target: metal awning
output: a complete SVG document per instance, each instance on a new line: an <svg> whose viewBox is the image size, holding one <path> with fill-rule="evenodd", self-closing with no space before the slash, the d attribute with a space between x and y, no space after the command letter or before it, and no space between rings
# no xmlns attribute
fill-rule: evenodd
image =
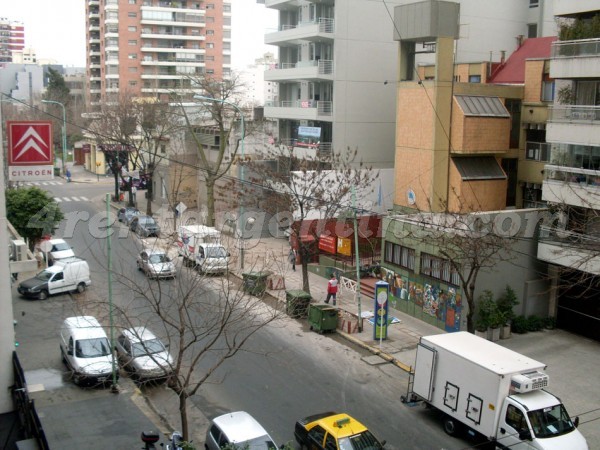
<svg viewBox="0 0 600 450"><path fill-rule="evenodd" d="M452 157L452 161L459 172L463 181L476 180L483 180L506 179L508 178L498 163L495 157L491 156L474 156L470 157Z"/></svg>
<svg viewBox="0 0 600 450"><path fill-rule="evenodd" d="M486 96L454 95L465 116L495 117L502 118L510 118L510 114L502 102L498 97Z"/></svg>

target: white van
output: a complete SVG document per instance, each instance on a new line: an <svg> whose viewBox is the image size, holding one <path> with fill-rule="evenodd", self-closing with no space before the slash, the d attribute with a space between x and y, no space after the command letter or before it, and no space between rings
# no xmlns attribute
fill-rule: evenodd
<svg viewBox="0 0 600 450"><path fill-rule="evenodd" d="M196 249L196 267L200 273L215 274L222 274L227 272L229 263L229 257L230 255L224 247L220 244L198 243Z"/></svg>
<svg viewBox="0 0 600 450"><path fill-rule="evenodd" d="M205 446L206 450L219 450L225 447L245 448L253 450L277 450L277 446L264 428L249 413L242 411L238 411L225 414L213 419L208 429L205 441Z"/></svg>
<svg viewBox="0 0 600 450"><path fill-rule="evenodd" d="M53 266L47 268L39 273L34 277L23 281L19 285L17 290L22 296L37 298L41 300L46 299L49 295L74 291L81 293L91 284L90 274L90 270L86 261L77 257L73 257L56 261Z"/></svg>
<svg viewBox="0 0 600 450"><path fill-rule="evenodd" d="M76 316L65 319L60 330L60 346L62 361L72 373L74 383L78 385L82 384L93 385L108 383L112 382L113 358L112 348L105 332L96 318L92 316ZM118 379L118 370L115 364L116 375Z"/></svg>

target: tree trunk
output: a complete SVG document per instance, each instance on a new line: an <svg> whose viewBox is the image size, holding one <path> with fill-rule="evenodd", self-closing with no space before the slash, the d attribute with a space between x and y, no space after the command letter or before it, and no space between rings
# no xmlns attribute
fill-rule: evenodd
<svg viewBox="0 0 600 450"><path fill-rule="evenodd" d="M152 216L152 210L153 188L153 173L150 173L148 179L146 187L147 198L146 207L146 215L151 216Z"/></svg>
<svg viewBox="0 0 600 450"><path fill-rule="evenodd" d="M206 179L207 199L207 223L206 225L210 227L214 227L215 223L215 206L214 191L215 181L212 177L208 176ZM242 219L240 216L239 220L241 221Z"/></svg>
<svg viewBox="0 0 600 450"><path fill-rule="evenodd" d="M189 433L187 411L187 397L185 392L179 392L179 409L181 425L181 430L184 441L189 441Z"/></svg>
<svg viewBox="0 0 600 450"><path fill-rule="evenodd" d="M302 286L302 290L306 292L306 293L310 293L309 273L308 270L308 251L305 245L299 242L299 247L301 260L302 274L303 285Z"/></svg>
<svg viewBox="0 0 600 450"><path fill-rule="evenodd" d="M112 169L113 171L113 175L115 179L115 190L114 201L116 202L120 201L119 194L119 175L117 170L113 167Z"/></svg>
<svg viewBox="0 0 600 450"><path fill-rule="evenodd" d="M468 288L465 292L465 296L467 300L468 307L467 320L467 331L473 334L475 329L474 324L474 316L475 308L474 293L474 289Z"/></svg>

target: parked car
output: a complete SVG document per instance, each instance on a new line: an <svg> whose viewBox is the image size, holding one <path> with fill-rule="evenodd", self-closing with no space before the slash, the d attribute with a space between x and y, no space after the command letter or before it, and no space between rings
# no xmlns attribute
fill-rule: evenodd
<svg viewBox="0 0 600 450"><path fill-rule="evenodd" d="M297 442L301 448L318 449L318 450L331 449L359 450L366 449L375 450L384 448L385 441L380 442L375 437L363 424L346 414L341 414L333 412L327 412L307 417L298 421L295 426L294 435Z"/></svg>
<svg viewBox="0 0 600 450"><path fill-rule="evenodd" d="M137 208L133 207L123 207L121 208L120 208L117 214L118 221L123 223L127 225L129 225L132 219L136 216L141 215L141 213Z"/></svg>
<svg viewBox="0 0 600 450"><path fill-rule="evenodd" d="M47 299L49 295L74 291L80 293L84 292L91 283L89 266L85 260L75 257L58 260L53 266L38 273L35 277L22 281L18 286L17 291L23 296L29 298L37 298L41 300Z"/></svg>
<svg viewBox="0 0 600 450"><path fill-rule="evenodd" d="M174 278L176 275L176 266L163 250L155 249L143 249L137 257L137 265L138 269L144 272L149 277L158 279L161 278Z"/></svg>
<svg viewBox="0 0 600 450"><path fill-rule="evenodd" d="M166 378L171 375L173 368L173 360L166 347L156 335L148 329L144 327L134 327L123 331L118 337L116 341L116 348L118 359L123 368L131 373L135 377L140 380L146 380Z"/></svg>
<svg viewBox="0 0 600 450"><path fill-rule="evenodd" d="M112 351L110 343L104 330L96 318L92 316L76 316L65 319L60 330L60 348L62 361L72 373L74 383L78 385L89 385L106 384L112 381ZM115 376L118 380L118 371Z"/></svg>
<svg viewBox="0 0 600 450"><path fill-rule="evenodd" d="M53 265L57 260L73 257L76 255L71 247L64 239L57 238L55 239L50 239L49 242L52 246L50 251L48 253L48 261L49 265Z"/></svg>
<svg viewBox="0 0 600 450"><path fill-rule="evenodd" d="M152 217L144 215L140 215L132 218L129 226L130 230L136 233L141 237L158 237L160 233L160 228L158 224Z"/></svg>
<svg viewBox="0 0 600 450"><path fill-rule="evenodd" d="M277 450L277 446L267 432L248 412L239 411L225 414L213 419L208 429L205 441L205 450L219 450L226 447L255 450Z"/></svg>

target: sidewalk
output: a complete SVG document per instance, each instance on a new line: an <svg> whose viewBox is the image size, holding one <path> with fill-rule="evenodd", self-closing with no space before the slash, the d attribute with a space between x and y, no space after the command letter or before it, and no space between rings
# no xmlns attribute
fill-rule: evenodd
<svg viewBox="0 0 600 450"><path fill-rule="evenodd" d="M581 430L587 440L590 448L600 448L600 428L593 423L600 418L600 390L595 382L596 374L600 372L600 343L556 329L522 335L513 334L510 339L499 341L501 345L546 363L551 379L551 391L563 399L572 415L581 415ZM372 365L390 363L404 371L409 371L415 362L416 348L421 336L446 332L390 307L389 314L399 319L400 323L393 324L388 327L387 340L373 340L373 326L365 319L363 323L363 331L359 333L348 333L337 329L337 335L370 351L373 356L361 358L365 363ZM246 241L244 253L244 269L240 268L240 253L234 239L225 236L226 244L231 253L231 273L241 279L242 272L267 270L283 278L285 285L283 289L268 289L266 294L276 298L285 305L285 290L302 289L302 267L297 265L294 272L287 258L290 247L286 239L268 238ZM326 299L327 281L326 274L309 273L310 291L313 301L322 302ZM201 411L193 408L190 401L190 414L195 443L202 442L208 421ZM341 309L357 315L359 309L353 292L342 289L337 295L337 306ZM154 408L159 417L167 404L174 405L177 400L173 393L166 389L160 392ZM156 217L169 239L160 239L162 245L171 246L170 251L175 252L173 245L173 223L161 217ZM71 169L74 182L95 182L93 174L89 174L79 165ZM373 311L374 299L363 296L361 302L361 312ZM177 424L155 423L159 429L177 428ZM145 203L138 202L138 207L143 211ZM397 400L400 408L400 396L404 394L399 392ZM113 207L122 207L123 202ZM157 204L153 211L160 210Z"/></svg>

